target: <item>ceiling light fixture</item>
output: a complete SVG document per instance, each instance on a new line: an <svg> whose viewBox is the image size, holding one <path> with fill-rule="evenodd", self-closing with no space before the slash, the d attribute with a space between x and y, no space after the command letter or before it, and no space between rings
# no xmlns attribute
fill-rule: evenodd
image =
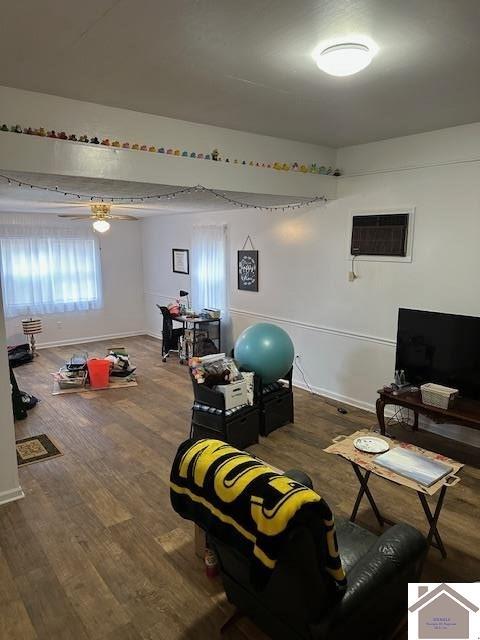
<svg viewBox="0 0 480 640"><path fill-rule="evenodd" d="M370 63L377 52L376 49L357 42L350 42L348 43L341 43L332 45L325 48L319 46L311 55L320 69L328 74L336 76L346 76L355 74L367 67Z"/></svg>
<svg viewBox="0 0 480 640"><path fill-rule="evenodd" d="M101 219L93 221L93 228L97 231L101 233L104 233L110 229L110 224L108 221Z"/></svg>

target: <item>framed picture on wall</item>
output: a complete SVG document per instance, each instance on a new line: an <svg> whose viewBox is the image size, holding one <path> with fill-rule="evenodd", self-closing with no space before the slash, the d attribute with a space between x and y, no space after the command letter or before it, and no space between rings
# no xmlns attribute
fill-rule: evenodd
<svg viewBox="0 0 480 640"><path fill-rule="evenodd" d="M238 289L248 291L258 292L258 250L239 250L238 253L237 267L238 283Z"/></svg>
<svg viewBox="0 0 480 640"><path fill-rule="evenodd" d="M176 249L175 247L172 251L172 267L174 273L189 274L189 250L185 249Z"/></svg>

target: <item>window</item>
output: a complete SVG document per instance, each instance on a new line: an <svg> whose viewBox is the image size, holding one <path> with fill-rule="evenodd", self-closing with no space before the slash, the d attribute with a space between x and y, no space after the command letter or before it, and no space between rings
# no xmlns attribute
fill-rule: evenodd
<svg viewBox="0 0 480 640"><path fill-rule="evenodd" d="M40 228L32 226L0 225L0 259L2 286L5 312L7 317L32 314L44 314L95 309L102 307L101 274L98 239L90 233L62 228L54 229Z"/></svg>
<svg viewBox="0 0 480 640"><path fill-rule="evenodd" d="M224 318L227 311L227 277L226 254L226 227L222 225L209 225L205 226L195 226L193 231L192 254L192 300L195 309L199 311L203 308L213 308L220 309Z"/></svg>

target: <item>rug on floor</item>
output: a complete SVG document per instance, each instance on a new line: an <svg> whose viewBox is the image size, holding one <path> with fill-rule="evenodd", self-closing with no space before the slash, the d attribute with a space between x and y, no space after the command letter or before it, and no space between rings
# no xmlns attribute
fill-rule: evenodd
<svg viewBox="0 0 480 640"><path fill-rule="evenodd" d="M21 439L16 441L17 459L18 465L21 466L38 462L55 457L63 455L59 448L54 443L46 434L41 434L39 435L33 436Z"/></svg>

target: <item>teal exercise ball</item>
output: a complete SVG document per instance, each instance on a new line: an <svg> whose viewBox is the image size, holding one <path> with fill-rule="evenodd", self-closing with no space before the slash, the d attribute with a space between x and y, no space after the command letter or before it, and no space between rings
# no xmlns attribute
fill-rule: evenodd
<svg viewBox="0 0 480 640"><path fill-rule="evenodd" d="M235 359L243 370L253 371L262 378L262 383L267 384L285 376L291 368L294 358L294 345L288 333L279 327L269 323L259 323L250 326L242 332L236 341L234 351Z"/></svg>

